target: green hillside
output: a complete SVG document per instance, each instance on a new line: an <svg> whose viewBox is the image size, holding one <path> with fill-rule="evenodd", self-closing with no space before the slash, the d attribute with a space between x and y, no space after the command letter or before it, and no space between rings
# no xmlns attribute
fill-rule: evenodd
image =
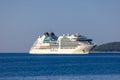
<svg viewBox="0 0 120 80"><path fill-rule="evenodd" d="M118 51L116 52L120 51L120 42L109 42L111 43L107 43L100 45L99 45L92 50L93 52L102 51Z"/></svg>

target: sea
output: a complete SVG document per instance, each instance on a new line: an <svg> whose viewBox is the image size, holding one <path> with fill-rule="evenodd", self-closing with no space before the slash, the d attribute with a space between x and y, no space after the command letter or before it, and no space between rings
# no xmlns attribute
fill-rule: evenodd
<svg viewBox="0 0 120 80"><path fill-rule="evenodd" d="M20 53L0 53L0 80L120 80L120 53L99 53L81 54L72 54L68 55L58 54L43 54L45 55L39 54Z"/></svg>

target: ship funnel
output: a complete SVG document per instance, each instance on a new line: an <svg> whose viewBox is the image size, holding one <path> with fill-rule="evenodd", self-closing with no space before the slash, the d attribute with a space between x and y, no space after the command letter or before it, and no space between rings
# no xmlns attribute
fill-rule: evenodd
<svg viewBox="0 0 120 80"><path fill-rule="evenodd" d="M52 31L50 34L51 40L57 40L58 38Z"/></svg>
<svg viewBox="0 0 120 80"><path fill-rule="evenodd" d="M48 34L50 33L46 32L43 34L47 37L50 35Z"/></svg>

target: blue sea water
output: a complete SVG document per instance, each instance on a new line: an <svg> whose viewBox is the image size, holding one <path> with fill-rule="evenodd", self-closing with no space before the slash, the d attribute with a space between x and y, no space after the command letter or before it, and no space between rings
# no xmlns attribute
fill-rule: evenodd
<svg viewBox="0 0 120 80"><path fill-rule="evenodd" d="M0 80L108 80L120 80L120 53L94 53L82 55L77 55L79 54L73 55L57 55L59 54L53 55L40 55L36 54L20 53L0 53Z"/></svg>

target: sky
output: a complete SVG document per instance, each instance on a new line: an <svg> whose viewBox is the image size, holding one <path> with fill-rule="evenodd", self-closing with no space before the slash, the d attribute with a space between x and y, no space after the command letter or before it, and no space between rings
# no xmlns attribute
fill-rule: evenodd
<svg viewBox="0 0 120 80"><path fill-rule="evenodd" d="M53 32L57 35L67 34L78 33L92 39L94 43L99 45L105 43L111 42L120 41L120 0L0 0L0 52L19 52L17 53L25 52L29 52L29 50L33 44L36 39L37 39L39 35L43 35L44 32Z"/></svg>

